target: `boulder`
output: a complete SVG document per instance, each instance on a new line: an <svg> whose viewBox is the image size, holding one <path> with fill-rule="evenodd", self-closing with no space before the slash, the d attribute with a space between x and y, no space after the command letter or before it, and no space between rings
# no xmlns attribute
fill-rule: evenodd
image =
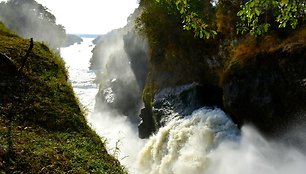
<svg viewBox="0 0 306 174"><path fill-rule="evenodd" d="M109 110L116 111L119 115L123 115L127 116L132 123L138 123L139 121L138 115L141 107L141 94L139 89L138 86L133 83L126 81L126 79L118 78L119 79L114 79L103 85L100 85L98 94L96 96L96 104L95 109L98 111L102 111Z"/></svg>
<svg viewBox="0 0 306 174"><path fill-rule="evenodd" d="M139 138L143 138L141 139L147 138L154 132L155 132L156 129L152 115L152 112L151 107L147 106L145 106L145 107L141 109L141 112L139 116L141 119L141 121L139 125L138 126L138 133Z"/></svg>
<svg viewBox="0 0 306 174"><path fill-rule="evenodd" d="M163 126L170 120L176 117L183 117L191 115L193 111L198 109L202 107L217 107L222 108L222 89L218 87L210 85L193 83L191 84L175 87L171 87L165 88L156 92L152 106L153 107L147 106L142 110L140 117L142 120L139 126L139 132L140 138L146 138Z"/></svg>

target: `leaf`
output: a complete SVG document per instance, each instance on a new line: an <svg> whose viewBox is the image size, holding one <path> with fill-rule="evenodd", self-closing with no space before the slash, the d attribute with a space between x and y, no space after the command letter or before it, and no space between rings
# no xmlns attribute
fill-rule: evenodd
<svg viewBox="0 0 306 174"><path fill-rule="evenodd" d="M255 6L255 2L252 0L250 1L245 5L248 5L250 7L254 7Z"/></svg>
<svg viewBox="0 0 306 174"><path fill-rule="evenodd" d="M261 12L259 8L255 8L254 11L255 9L255 13L258 17L259 16Z"/></svg>
<svg viewBox="0 0 306 174"><path fill-rule="evenodd" d="M201 30L200 33L199 37L202 38L203 38L203 32Z"/></svg>
<svg viewBox="0 0 306 174"><path fill-rule="evenodd" d="M242 16L244 13L243 9L242 11L241 9L237 14L237 16Z"/></svg>
<svg viewBox="0 0 306 174"><path fill-rule="evenodd" d="M286 27L286 23L280 23L279 26L279 28L285 28Z"/></svg>
<svg viewBox="0 0 306 174"><path fill-rule="evenodd" d="M288 4L288 0L281 0L281 6L286 6L284 5Z"/></svg>
<svg viewBox="0 0 306 174"><path fill-rule="evenodd" d="M196 28L196 24L194 23L192 23L191 26L192 28Z"/></svg>
<svg viewBox="0 0 306 174"><path fill-rule="evenodd" d="M210 33L205 30L203 30L203 31L207 40L208 39L210 38Z"/></svg>

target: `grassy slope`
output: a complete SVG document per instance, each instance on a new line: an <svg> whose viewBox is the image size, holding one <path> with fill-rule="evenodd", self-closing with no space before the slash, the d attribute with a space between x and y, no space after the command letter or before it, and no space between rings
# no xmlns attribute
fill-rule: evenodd
<svg viewBox="0 0 306 174"><path fill-rule="evenodd" d="M16 70L21 64L22 58L29 46L29 40L23 39L12 33L0 22L0 53L4 54L11 58L16 68L10 69L4 68L0 69L0 172L15 173L125 173L118 161L108 154L100 138L87 126L84 115L80 109L71 87L67 82L67 73L61 58L50 51L48 47L41 43L34 42L34 47L26 64L22 72L18 73ZM12 141L12 147L8 146Z"/></svg>

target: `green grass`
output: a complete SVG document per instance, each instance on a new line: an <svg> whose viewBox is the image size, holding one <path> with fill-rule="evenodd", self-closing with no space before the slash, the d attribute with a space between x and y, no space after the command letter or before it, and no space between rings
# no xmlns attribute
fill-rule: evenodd
<svg viewBox="0 0 306 174"><path fill-rule="evenodd" d="M116 159L107 153L104 144L96 134L87 124L78 101L73 92L71 85L67 83L67 72L63 60L45 45L41 43L35 42L34 47L24 68L20 73L16 70L21 66L22 58L25 54L29 46L29 40L23 39L11 32L0 22L0 53L6 55L11 58L15 68L8 68L4 66L0 70L0 171L4 171L8 173L114 173L125 173L124 169ZM12 146L8 146L11 140ZM8 133L11 132L11 139Z"/></svg>
<svg viewBox="0 0 306 174"><path fill-rule="evenodd" d="M0 20L0 35L8 36L17 37L18 37L17 34L16 34L8 29Z"/></svg>

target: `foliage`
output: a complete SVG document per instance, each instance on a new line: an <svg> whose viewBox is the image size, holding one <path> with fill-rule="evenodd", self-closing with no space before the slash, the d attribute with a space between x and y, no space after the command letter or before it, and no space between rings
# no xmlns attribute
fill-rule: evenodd
<svg viewBox="0 0 306 174"><path fill-rule="evenodd" d="M4 25L0 23L0 53L11 58L14 67L9 68L1 64L0 77L0 171L4 171L7 173L117 173L124 173L124 169L115 158L109 155L99 137L88 126L83 113L75 96L71 86L67 82L67 73L64 62L59 56L55 54L44 44L36 42L27 62L22 72L18 73L17 70L21 64L22 58L29 46L29 40L23 39L13 34ZM13 143L10 148L9 139Z"/></svg>
<svg viewBox="0 0 306 174"><path fill-rule="evenodd" d="M263 0L265 1L259 0L250 0L242 6L242 9L236 14L239 16L241 21L237 24L238 32L243 34L247 32L254 36L259 36L264 34L268 32L272 28L286 28L289 24L293 30L295 29L299 23L305 21L306 6L306 2L303 0ZM276 21L279 26L273 26Z"/></svg>
<svg viewBox="0 0 306 174"><path fill-rule="evenodd" d="M263 36L259 39L249 36L245 38L233 49L232 54L229 60L229 62L226 66L222 76L221 83L229 76L233 69L236 73L240 71L236 67L242 67L246 66L246 62L251 62L253 58L261 54L271 54L277 50L281 50L290 52L292 48L293 49L299 46L303 47L306 42L306 27L301 27L291 34L285 38L280 39L279 35L278 33L274 33ZM241 72L244 73L246 72Z"/></svg>
<svg viewBox="0 0 306 174"><path fill-rule="evenodd" d="M212 12L214 8L213 9L212 5L209 0L193 0L192 2L189 0L156 0L157 2L161 4L161 5L166 4L169 6L174 3L176 7L175 11L176 10L180 13L184 29L193 31L195 37L205 38L207 39L215 37L217 33L213 28L213 24L210 23L211 17ZM203 20L205 17L206 21Z"/></svg>
<svg viewBox="0 0 306 174"><path fill-rule="evenodd" d="M174 0L141 0L140 5L143 9L141 14L138 20L138 28L145 33L148 37L150 43L157 44L157 41L160 47L163 47L164 43L171 42L170 40L178 40L182 41L186 39L189 40L194 38L188 38L193 35L196 39L199 38L212 38L216 35L216 31L210 28L215 25L213 21L215 11L209 6L205 5L209 1L203 1L199 0L195 1L190 5L184 1L174 2ZM206 18L207 21L211 21L211 25L203 22L202 18ZM205 10L205 13L202 11Z"/></svg>
<svg viewBox="0 0 306 174"><path fill-rule="evenodd" d="M181 21L185 30L191 30L196 37L209 39L215 37L220 28L218 21L228 19L228 21L233 26L227 26L227 28L234 28L237 32L242 34L249 33L254 36L259 36L268 32L271 28L274 30L278 28L288 28L289 25L293 30L300 24L305 23L306 2L303 0L252 0L245 1L241 0L221 0L217 1L203 0L152 0L167 8L164 9L171 13L178 13L181 19Z"/></svg>
<svg viewBox="0 0 306 174"><path fill-rule="evenodd" d="M14 37L18 37L18 35L14 33L10 30L0 21L0 35L9 36Z"/></svg>
<svg viewBox="0 0 306 174"><path fill-rule="evenodd" d="M191 2L193 3L192 5L186 0L177 0L175 3L182 16L183 21L184 25L184 29L188 30L192 30L195 34L196 37L204 38L208 39L217 35L217 32L213 29L212 28L212 24L209 23L209 19L211 18L210 14L213 9L212 5L209 0L208 2L207 0L203 1L195 1ZM199 15L204 11L199 10L195 10L191 7L195 7L197 8L201 7L205 10L203 14L207 14L208 15L203 16ZM206 18L206 21L203 20L204 17Z"/></svg>
<svg viewBox="0 0 306 174"><path fill-rule="evenodd" d="M216 8L216 16L215 18L216 22L216 26L218 34L224 37L232 39L236 37L237 37L236 27L236 23L238 20L239 19L237 15L238 11L240 10L241 0L219 0L217 5Z"/></svg>
<svg viewBox="0 0 306 174"><path fill-rule="evenodd" d="M158 3L154 0L142 0L140 3L142 8L144 9L141 14L137 21L138 25L137 24L138 30L139 30L147 36L151 44L157 44L158 41L163 40L167 41L166 40L167 35L172 32L173 33L175 31L169 31L170 27L173 30L177 30L175 29L181 28L181 25L177 25L180 20L177 16L178 16L175 10L173 10L175 6L169 6L166 4Z"/></svg>

